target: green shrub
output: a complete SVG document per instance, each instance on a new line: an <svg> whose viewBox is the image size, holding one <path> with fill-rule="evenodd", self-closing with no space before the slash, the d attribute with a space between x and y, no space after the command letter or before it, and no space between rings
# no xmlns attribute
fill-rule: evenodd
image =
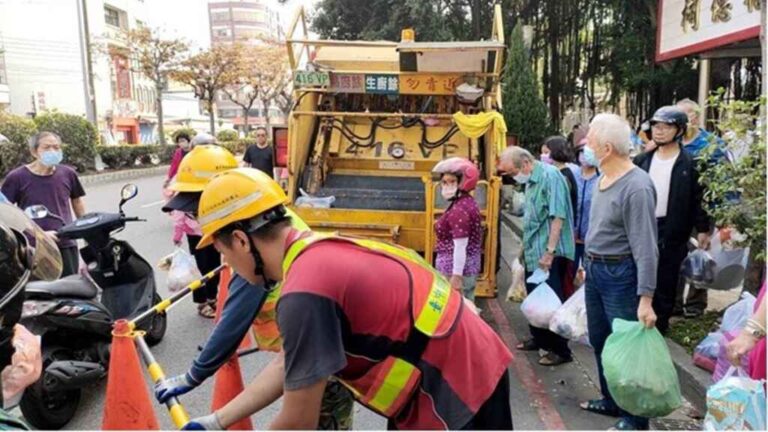
<svg viewBox="0 0 768 432"><path fill-rule="evenodd" d="M96 129L91 123L81 116L62 113L55 111L49 111L36 116L34 121L39 131L48 131L53 132L60 136L64 145L65 161L81 172L94 168L94 159L98 142L98 133Z"/></svg>
<svg viewBox="0 0 768 432"><path fill-rule="evenodd" d="M169 163L176 149L176 146L164 145L117 145L113 146L99 146L97 150L103 161L110 169L122 169L140 166L150 166Z"/></svg>
<svg viewBox="0 0 768 432"><path fill-rule="evenodd" d="M238 132L234 130L228 129L224 129L226 130L222 130L217 133L216 137L218 141L234 141L238 140L239 136Z"/></svg>
<svg viewBox="0 0 768 432"><path fill-rule="evenodd" d="M255 139L251 138L243 138L238 140L230 141L219 141L218 144L227 149L235 155L244 153L247 147L251 145L256 143Z"/></svg>
<svg viewBox="0 0 768 432"><path fill-rule="evenodd" d="M171 138L170 142L173 144L177 143L176 142L176 138L179 134L184 133L185 133L191 137L194 137L197 133L198 132L194 129L186 127L187 128L180 128L176 130L171 133Z"/></svg>
<svg viewBox="0 0 768 432"><path fill-rule="evenodd" d="M11 141L0 144L0 177L4 177L9 171L22 164L30 162L33 159L28 146L29 138L37 132L37 126L32 120L19 116L7 113L0 112L0 133Z"/></svg>

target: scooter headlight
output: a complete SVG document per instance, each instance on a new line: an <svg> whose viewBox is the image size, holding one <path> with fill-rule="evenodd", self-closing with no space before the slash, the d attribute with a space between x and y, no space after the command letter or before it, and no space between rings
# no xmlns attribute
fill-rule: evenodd
<svg viewBox="0 0 768 432"><path fill-rule="evenodd" d="M33 317L45 314L47 312L56 306L58 303L54 301L25 301L23 304L21 318L24 319Z"/></svg>

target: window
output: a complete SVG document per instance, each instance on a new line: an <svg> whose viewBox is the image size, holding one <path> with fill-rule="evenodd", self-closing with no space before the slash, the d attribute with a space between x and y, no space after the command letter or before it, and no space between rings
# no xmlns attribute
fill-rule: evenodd
<svg viewBox="0 0 768 432"><path fill-rule="evenodd" d="M131 99L131 87L130 70L128 66L128 61L126 57L117 55L112 58L113 62L115 77L115 86L117 98L122 99Z"/></svg>
<svg viewBox="0 0 768 432"><path fill-rule="evenodd" d="M211 11L210 15L211 21L212 22L226 22L230 20L230 14L228 10L224 10L222 11Z"/></svg>
<svg viewBox="0 0 768 432"><path fill-rule="evenodd" d="M214 29L214 36L217 37L223 37L227 38L231 37L231 33L229 28L220 28L218 29Z"/></svg>
<svg viewBox="0 0 768 432"><path fill-rule="evenodd" d="M105 5L104 8L105 18L105 22L109 25L116 27L122 28L120 16L120 11L111 7Z"/></svg>

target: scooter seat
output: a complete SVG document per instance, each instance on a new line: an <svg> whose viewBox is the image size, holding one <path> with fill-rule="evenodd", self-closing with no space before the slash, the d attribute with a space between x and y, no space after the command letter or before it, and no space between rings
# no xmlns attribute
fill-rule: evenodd
<svg viewBox="0 0 768 432"><path fill-rule="evenodd" d="M27 298L71 297L75 298L90 299L96 297L98 293L98 287L88 278L78 274L74 274L54 281L37 281L29 282L26 286L26 294Z"/></svg>

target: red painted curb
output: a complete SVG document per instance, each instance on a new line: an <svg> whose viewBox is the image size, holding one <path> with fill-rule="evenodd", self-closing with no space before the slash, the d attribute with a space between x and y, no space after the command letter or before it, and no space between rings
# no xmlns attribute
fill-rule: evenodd
<svg viewBox="0 0 768 432"><path fill-rule="evenodd" d="M534 403L539 417L547 429L552 430L565 430L566 426L551 400L545 389L537 378L535 372L527 358L521 355L517 355L513 361L512 366L516 375L530 395L531 399ZM505 314L498 303L498 299L490 299L486 303L494 321L496 322L501 337L508 346L510 350L514 351L518 341Z"/></svg>

